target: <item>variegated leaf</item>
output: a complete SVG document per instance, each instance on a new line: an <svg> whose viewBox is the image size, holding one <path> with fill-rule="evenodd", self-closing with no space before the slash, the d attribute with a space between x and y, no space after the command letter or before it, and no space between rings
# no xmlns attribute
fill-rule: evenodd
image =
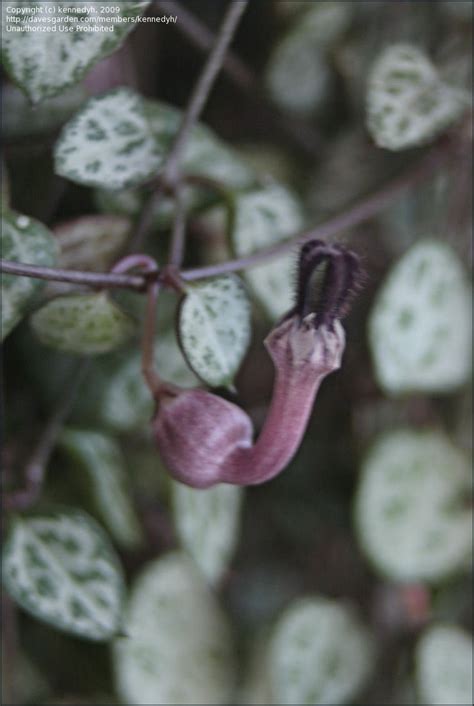
<svg viewBox="0 0 474 706"><path fill-rule="evenodd" d="M472 304L471 289L466 279L461 262L447 245L438 241L424 240L412 247L392 269L376 298L369 322L369 338L378 381L387 392L395 394L411 391L446 392L463 384L469 378L472 361Z"/></svg>
<svg viewBox="0 0 474 706"><path fill-rule="evenodd" d="M112 535L121 546L128 548L133 548L140 544L142 537L141 527L132 503L131 496L124 459L118 444L113 438L102 433L94 431L69 428L63 431L60 438L61 447L68 452L71 456L88 475L98 513Z"/></svg>
<svg viewBox="0 0 474 706"><path fill-rule="evenodd" d="M234 206L235 211L232 235L233 246L237 256L243 257L287 239L302 229L304 221L302 207L298 199L290 191L280 184L274 183L264 187L236 196ZM259 301L272 319L276 319L286 312L293 304L293 289L294 257L292 253L279 256L267 263L250 268L246 272L245 277Z"/></svg>
<svg viewBox="0 0 474 706"><path fill-rule="evenodd" d="M121 252L122 252L131 228L131 221L125 217L109 215L91 215L78 218L58 225L53 229L60 247L59 262L61 267L82 270L107 271Z"/></svg>
<svg viewBox="0 0 474 706"><path fill-rule="evenodd" d="M104 25L104 16L98 3L80 0L66 1L58 0L54 3L34 2L27 0L14 0L2 4L2 54L5 67L12 78L35 103L58 94L68 87L80 81L94 64L117 49L124 38L137 25L132 21L141 15L150 2L144 1L112 3L107 7L114 8L113 14L109 11L106 15L111 21Z"/></svg>
<svg viewBox="0 0 474 706"><path fill-rule="evenodd" d="M108 640L120 631L121 626L124 591L124 584L120 565L104 532L91 518L77 510L61 510L27 518L15 518L4 549L2 568L3 581L9 593L27 612L59 629L91 640L102 641Z"/></svg>
<svg viewBox="0 0 474 706"><path fill-rule="evenodd" d="M472 636L455 625L445 624L435 624L425 631L418 643L416 650L416 675L418 691L421 703L429 706L446 704L464 706L472 702L473 692L473 643Z"/></svg>
<svg viewBox="0 0 474 706"><path fill-rule="evenodd" d="M27 216L5 210L2 215L1 238L1 248L2 258L18 262L47 267L54 266L56 262L57 248L54 238L48 229L39 222ZM2 326L1 335L2 341L23 317L35 295L40 291L44 284L41 280L2 273L1 278L1 322Z"/></svg>
<svg viewBox="0 0 474 706"><path fill-rule="evenodd" d="M367 125L374 139L379 146L392 150L400 150L420 145L430 141L460 117L468 104L468 95L461 89L444 83L439 76L437 70L425 54L414 46L407 44L395 44L385 49L375 62L369 78L367 100Z"/></svg>
<svg viewBox="0 0 474 706"><path fill-rule="evenodd" d="M125 628L128 638L116 641L114 648L114 665L116 682L119 694L126 704L223 704L230 703L235 677L230 630L226 618L221 612L214 596L197 569L185 554L172 553L152 562L134 582L127 610Z"/></svg>
<svg viewBox="0 0 474 706"><path fill-rule="evenodd" d="M181 544L193 558L207 579L212 583L218 582L227 567L237 544L240 526L240 513L243 491L240 487L222 484L206 490L198 490L172 481L174 522Z"/></svg>
<svg viewBox="0 0 474 706"><path fill-rule="evenodd" d="M361 546L371 561L382 574L399 581L427 581L435 583L466 566L472 550L472 510L467 503L471 484L469 463L465 456L437 431L400 430L383 436L376 441L363 465L356 498L355 511L356 529Z"/></svg>
<svg viewBox="0 0 474 706"><path fill-rule="evenodd" d="M271 688L275 704L336 704L355 703L354 699L370 674L374 655L372 641L367 630L360 622L348 605L317 596L297 600L291 604L278 621L269 646L268 665Z"/></svg>
<svg viewBox="0 0 474 706"><path fill-rule="evenodd" d="M135 330L134 322L114 303L106 292L89 294L59 296L46 304L31 317L31 325L39 340L44 344L63 351L85 355L106 353L123 345L133 334Z"/></svg>
<svg viewBox="0 0 474 706"><path fill-rule="evenodd" d="M243 285L238 277L231 275L216 278L188 287L179 314L179 336L183 351L191 367L198 376L211 386L227 386L231 385L249 345L251 332L251 316L250 305Z"/></svg>

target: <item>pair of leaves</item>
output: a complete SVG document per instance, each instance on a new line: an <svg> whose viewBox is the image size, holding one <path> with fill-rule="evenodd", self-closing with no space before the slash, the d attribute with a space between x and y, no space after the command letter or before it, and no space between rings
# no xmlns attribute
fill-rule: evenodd
<svg viewBox="0 0 474 706"><path fill-rule="evenodd" d="M442 435L434 431L417 432L409 430L401 430L386 435L376 441L363 465L355 505L356 529L361 546L378 570L392 579L402 581L427 581L435 583L466 566L472 547L472 511L468 505L471 484L469 463L462 453Z"/></svg>
<svg viewBox="0 0 474 706"><path fill-rule="evenodd" d="M7 260L41 266L50 267L56 265L57 255L57 246L54 238L48 229L39 222L26 216L15 213L7 209L2 213L1 236L1 247L2 257ZM44 285L40 280L1 273L1 298L2 302L1 313L1 340L3 340L20 321L27 311L35 297L41 290Z"/></svg>
<svg viewBox="0 0 474 706"><path fill-rule="evenodd" d="M65 126L55 149L55 167L57 173L80 184L112 190L119 190L140 185L159 174L181 122L181 111L160 102L147 101L129 89L120 88L89 100L82 110ZM211 131L201 125L196 125L192 130L181 160L182 172L207 176L233 188L242 188L253 180L253 172L213 135Z"/></svg>
<svg viewBox="0 0 474 706"><path fill-rule="evenodd" d="M125 704L166 704L213 703L225 704L230 702L235 676L230 629L225 617L221 612L214 596L201 575L190 559L181 553L171 553L148 565L142 574L137 577L132 588L126 613L125 628L128 638L116 641L114 648L114 666L118 691Z"/></svg>
<svg viewBox="0 0 474 706"><path fill-rule="evenodd" d="M425 54L415 47L407 44L396 44L384 50L375 62L369 79L367 99L367 126L378 146L393 150L400 150L424 144L438 135L461 116L468 104L467 94L462 90L444 83L434 66Z"/></svg>
<svg viewBox="0 0 474 706"><path fill-rule="evenodd" d="M124 581L120 565L105 533L93 520L83 513L75 510L57 510L48 514L15 519L8 535L3 554L2 573L3 581L8 591L18 604L33 615L61 630L95 641L108 640L121 630L124 593Z"/></svg>
<svg viewBox="0 0 474 706"><path fill-rule="evenodd" d="M105 14L111 21L104 25L100 7L96 2L70 1L59 1L49 6L50 12L45 12L46 3L21 0L2 3L2 56L5 67L14 82L20 86L34 103L55 96L82 79L90 68L102 58L110 54L118 48L125 37L136 25L136 20L149 5L149 1L112 3L109 7L117 7L119 12ZM59 32L61 26L73 31ZM73 16L76 23L70 21ZM16 17L19 21L13 22Z"/></svg>
<svg viewBox="0 0 474 706"><path fill-rule="evenodd" d="M457 387L468 379L471 367L472 317L472 305L471 290L466 280L462 265L453 251L441 242L426 240L418 243L410 249L391 271L376 298L369 322L369 338L378 381L387 392L395 394L413 391L445 392Z"/></svg>

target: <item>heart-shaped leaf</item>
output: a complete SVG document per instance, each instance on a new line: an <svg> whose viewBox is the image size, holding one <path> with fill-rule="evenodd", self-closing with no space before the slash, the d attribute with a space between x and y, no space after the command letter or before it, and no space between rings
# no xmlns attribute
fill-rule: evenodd
<svg viewBox="0 0 474 706"><path fill-rule="evenodd" d="M243 257L275 244L297 234L302 228L304 223L302 207L297 198L284 186L274 183L262 188L236 196L234 204L234 221L232 233L233 246L237 256ZM245 276L253 291L269 316L274 320L282 315L292 306L294 295L293 289L294 259L292 254L284 254L265 264L250 268L246 272Z"/></svg>
<svg viewBox="0 0 474 706"><path fill-rule="evenodd" d="M132 504L125 465L125 461L118 444L114 439L102 433L88 430L67 429L62 432L60 439L61 447L68 452L77 463L88 475L98 513L113 536L120 545L126 548L136 547L142 539L140 524Z"/></svg>
<svg viewBox="0 0 474 706"><path fill-rule="evenodd" d="M222 484L206 490L197 490L173 481L173 503L174 521L177 532L183 546L193 558L207 579L213 583L218 581L227 567L238 540L240 519L240 510L243 493L240 487Z"/></svg>
<svg viewBox="0 0 474 706"><path fill-rule="evenodd" d="M39 222L29 217L5 210L2 215L1 240L1 248L2 258L18 262L49 267L54 266L56 262L57 246L54 238L48 229ZM1 335L1 341L5 338L21 319L26 312L34 296L40 291L44 284L41 280L13 275L1 274L1 322L2 326Z"/></svg>
<svg viewBox="0 0 474 706"><path fill-rule="evenodd" d="M92 294L60 296L47 303L31 317L31 325L35 333L43 344L68 352L87 355L104 353L115 349L124 344L133 334L135 330L134 322L114 303L106 292Z"/></svg>
<svg viewBox="0 0 474 706"><path fill-rule="evenodd" d="M125 704L221 704L230 703L235 678L229 627L210 589L190 559L178 553L169 554L150 564L136 580L131 593L126 616L125 628L128 638L116 641L114 648L114 665L118 691Z"/></svg>
<svg viewBox="0 0 474 706"><path fill-rule="evenodd" d="M184 354L195 373L208 384L212 386L227 386L231 385L249 344L251 332L251 315L250 306L245 289L239 278L233 275L212 279L189 287L180 308L178 325L180 341Z"/></svg>
<svg viewBox="0 0 474 706"><path fill-rule="evenodd" d="M125 88L120 88L89 100L82 110L65 126L55 149L55 167L57 173L81 184L113 190L117 190L138 185L159 173L183 118L180 111L163 103L145 100L137 94ZM233 151L224 145L205 126L197 125L191 132L181 163L182 172L202 175L215 179L232 188L240 188L249 184L253 178L253 172Z"/></svg>
<svg viewBox="0 0 474 706"><path fill-rule="evenodd" d="M4 584L15 601L31 614L61 630L92 640L103 641L118 633L121 627L124 590L124 584L120 565L104 532L93 520L81 512L73 510L57 510L48 514L16 519L8 536L3 555L2 574Z"/></svg>
<svg viewBox="0 0 474 706"><path fill-rule="evenodd" d="M13 0L2 4L2 54L5 67L12 78L25 92L34 103L61 93L66 88L80 81L94 64L117 49L124 38L136 25L136 19L143 13L149 1L111 3L105 13L97 3L79 0L66 2L59 0L55 3L33 2L26 0Z"/></svg>
<svg viewBox="0 0 474 706"><path fill-rule="evenodd" d="M458 119L468 104L466 93L460 89L446 84L440 78L436 69L424 53L415 47L407 44L396 44L385 49L375 62L369 78L367 100L367 126L378 146L393 150L401 150L423 144L430 141Z"/></svg>
<svg viewBox="0 0 474 706"><path fill-rule="evenodd" d="M465 705L472 703L473 689L473 641L470 635L456 626L447 624L435 624L423 634L416 648L416 676L420 702L429 706L439 704Z"/></svg>
<svg viewBox="0 0 474 706"><path fill-rule="evenodd" d="M56 173L84 185L118 189L142 183L157 173L163 161L163 155L154 138L145 112L143 99L128 89L120 88L89 100L83 109L70 121L65 125L55 148L55 167Z"/></svg>
<svg viewBox="0 0 474 706"><path fill-rule="evenodd" d="M470 472L468 460L440 434L434 431L417 432L408 430L402 430L388 434L376 441L363 465L355 506L356 528L361 546L379 571L393 579L403 581L427 581L436 582L464 567L472 550L472 512L467 503L470 491Z"/></svg>
<svg viewBox="0 0 474 706"><path fill-rule="evenodd" d="M361 625L351 609L345 604L315 596L295 601L279 619L270 643L268 659L268 667L274 704L338 704L351 703L364 684L371 671L373 652L373 645L367 630Z"/></svg>
<svg viewBox="0 0 474 706"><path fill-rule="evenodd" d="M60 247L59 263L61 267L82 270L106 271L118 256L122 252L131 228L131 221L125 217L109 215L90 215L60 224L53 229Z"/></svg>
<svg viewBox="0 0 474 706"><path fill-rule="evenodd" d="M411 391L426 391L441 392L448 391L464 383L469 377L471 368L472 320L472 308L471 289L466 280L461 263L451 249L441 242L426 240L414 245L392 269L376 298L369 322L369 338L378 381L387 392L396 394Z"/></svg>

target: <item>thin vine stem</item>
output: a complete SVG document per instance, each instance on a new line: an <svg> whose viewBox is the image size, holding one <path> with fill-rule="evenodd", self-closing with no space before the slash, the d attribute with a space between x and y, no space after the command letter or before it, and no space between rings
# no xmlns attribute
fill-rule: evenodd
<svg viewBox="0 0 474 706"><path fill-rule="evenodd" d="M61 398L46 425L26 465L24 475L24 488L7 494L3 497L3 508L9 510L23 511L34 505L40 495L44 482L48 463L63 425L69 414L89 367L89 362L86 358L78 366L70 381L64 394Z"/></svg>
<svg viewBox="0 0 474 706"><path fill-rule="evenodd" d="M445 165L452 155L445 144L436 146L421 158L416 165L371 195L363 199L339 215L274 246L263 249L247 257L231 260L214 265L184 270L179 274L184 281L192 281L253 267L292 250L298 244L312 238L325 240L371 219L402 197L404 193L435 173L437 169ZM95 273L43 267L3 260L0 260L0 271L10 274L39 278L45 280L59 281L85 285L97 288L125 288L137 291L145 291L147 286L147 278L139 274Z"/></svg>
<svg viewBox="0 0 474 706"><path fill-rule="evenodd" d="M163 382L156 370L154 352L155 347L156 319L158 299L161 286L158 280L159 271L156 261L146 254L131 254L121 259L113 268L113 273L123 273L131 269L139 267L148 275L147 282L147 299L142 340L142 373L146 383L152 394L156 395L163 386Z"/></svg>
<svg viewBox="0 0 474 706"><path fill-rule="evenodd" d="M179 128L160 174L160 181L156 189L151 193L139 219L132 242L132 249L137 250L142 248L148 231L151 225L155 208L163 196L167 186L176 186L179 178L179 162L191 131L194 125L199 118L212 89L217 76L221 68L228 48L233 38L239 22L250 0L233 0L227 10L211 50L193 89Z"/></svg>
<svg viewBox="0 0 474 706"><path fill-rule="evenodd" d="M287 115L276 106L270 103L261 88L260 82L255 74L247 64L230 50L223 61L222 70L239 90L271 121L271 125L295 147L299 149L307 157L319 159L324 148L324 141L319 133L306 121L301 118ZM174 28L187 38L198 50L206 52L212 47L215 41L214 33L196 16L188 9L175 0L155 0L154 6L160 14L175 14L179 19Z"/></svg>

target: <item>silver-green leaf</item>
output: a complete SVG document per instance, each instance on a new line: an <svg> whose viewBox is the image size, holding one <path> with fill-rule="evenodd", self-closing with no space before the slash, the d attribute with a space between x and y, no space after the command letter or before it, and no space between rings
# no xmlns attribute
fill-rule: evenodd
<svg viewBox="0 0 474 706"><path fill-rule="evenodd" d="M153 136L149 122L145 113L144 103L140 96L125 88L120 88L89 100L82 110L70 121L66 124L55 147L55 167L56 173L80 184L111 189L119 189L136 185L142 183L157 173L163 161L163 156Z"/></svg>
<svg viewBox="0 0 474 706"><path fill-rule="evenodd" d="M454 625L446 624L435 624L424 632L416 647L416 679L420 702L428 706L435 705L443 706L446 704L464 706L472 702L473 692L473 641L471 635Z"/></svg>
<svg viewBox="0 0 474 706"><path fill-rule="evenodd" d="M58 225L54 229L54 233L60 246L59 263L61 267L80 270L106 271L123 250L131 227L131 220L123 216L109 215L92 215L81 217Z"/></svg>
<svg viewBox="0 0 474 706"><path fill-rule="evenodd" d="M302 598L291 604L278 621L269 646L268 666L273 702L279 704L339 704L352 703L370 674L373 660L373 644L367 629L363 626L348 605L317 596Z"/></svg>
<svg viewBox="0 0 474 706"><path fill-rule="evenodd" d="M134 322L113 301L106 292L90 294L59 296L46 304L31 317L31 325L39 340L44 344L66 352L88 355L106 353L123 345L133 334L135 330Z"/></svg>
<svg viewBox="0 0 474 706"><path fill-rule="evenodd" d="M369 338L378 381L386 391L393 394L415 391L446 392L461 385L469 378L472 362L471 348L472 342L472 300L471 291L461 263L454 252L446 245L438 241L423 240L411 248L392 269L376 298L369 322Z"/></svg>
<svg viewBox="0 0 474 706"><path fill-rule="evenodd" d="M56 265L57 253L57 245L54 238L48 229L39 222L27 216L5 210L2 215L1 234L1 251L3 259L35 265L50 267ZM40 291L44 284L41 280L2 273L1 278L1 341L5 338L23 317L36 294Z"/></svg>
<svg viewBox="0 0 474 706"><path fill-rule="evenodd" d="M395 44L385 49L376 60L369 78L367 98L367 126L378 146L393 150L400 150L425 144L434 138L460 117L468 104L468 95L461 89L447 84L442 81L435 67L424 53L414 46L407 44Z"/></svg>
<svg viewBox="0 0 474 706"><path fill-rule="evenodd" d="M15 519L4 548L2 574L5 587L18 604L31 614L61 630L95 641L106 641L119 632L121 627L124 591L124 583L120 566L107 537L103 531L91 518L79 511L61 509L50 513L26 518Z"/></svg>
<svg viewBox="0 0 474 706"><path fill-rule="evenodd" d="M250 341L251 329L251 310L244 286L237 276L231 275L216 278L188 287L179 312L179 337L183 351L191 367L198 376L211 386L230 386L245 354Z"/></svg>
<svg viewBox="0 0 474 706"><path fill-rule="evenodd" d="M221 577L228 566L238 540L240 524L240 512L243 494L241 487L222 484L208 490L197 490L179 483L172 482L174 523L179 538L183 546L193 558L206 578L212 583L216 583Z"/></svg>
<svg viewBox="0 0 474 706"><path fill-rule="evenodd" d="M131 500L131 490L128 483L125 461L118 444L112 437L96 431L73 429L69 428L63 431L60 438L61 447L69 453L72 457L88 475L98 513L117 543L126 548L133 548L140 544L142 537L140 524Z"/></svg>
<svg viewBox="0 0 474 706"><path fill-rule="evenodd" d="M148 565L133 585L126 614L125 631L129 637L117 640L114 646L114 664L117 689L125 704L230 704L235 677L231 635L227 621L220 609L212 592L191 560L183 554L171 553Z"/></svg>
<svg viewBox="0 0 474 706"><path fill-rule="evenodd" d="M108 190L120 190L139 185L160 172L182 120L182 112L164 103L146 100L124 87L91 99L77 115L65 126L55 149L55 167L57 173L78 183ZM191 132L183 154L180 166L183 172L209 177L230 188L237 189L250 185L254 178L253 170L203 125L196 125ZM209 191L197 187L187 193L189 205L209 201ZM172 203L167 201L167 209L158 209L157 220L168 218ZM130 214L135 208L136 198L132 193L128 198ZM106 202L115 201L112 195Z"/></svg>
<svg viewBox="0 0 474 706"><path fill-rule="evenodd" d="M471 488L470 469L468 459L441 434L435 431L398 430L383 436L376 441L363 465L355 502L355 521L358 538L362 548L376 568L384 575L399 581L426 581L435 583L454 573L462 571L466 566L472 550L472 512L467 503Z"/></svg>
<svg viewBox="0 0 474 706"><path fill-rule="evenodd" d="M5 67L11 77L35 103L63 92L68 87L80 81L94 64L117 49L124 38L136 25L136 21L148 5L149 1L112 3L107 7L114 8L114 12L101 13L101 6L94 2L80 0L70 1L58 0L54 3L34 2L27 0L14 0L2 4L2 56ZM110 20L105 25L104 16ZM46 4L49 11L45 12Z"/></svg>
<svg viewBox="0 0 474 706"><path fill-rule="evenodd" d="M237 256L244 257L262 249L283 241L296 234L302 229L304 222L302 206L294 194L282 185L274 183L267 186L236 196L234 206L234 220L232 232L233 247ZM272 319L276 319L287 311L293 304L293 289L294 259L293 254L283 254L268 262L248 269L245 275L247 281L266 312Z"/></svg>

